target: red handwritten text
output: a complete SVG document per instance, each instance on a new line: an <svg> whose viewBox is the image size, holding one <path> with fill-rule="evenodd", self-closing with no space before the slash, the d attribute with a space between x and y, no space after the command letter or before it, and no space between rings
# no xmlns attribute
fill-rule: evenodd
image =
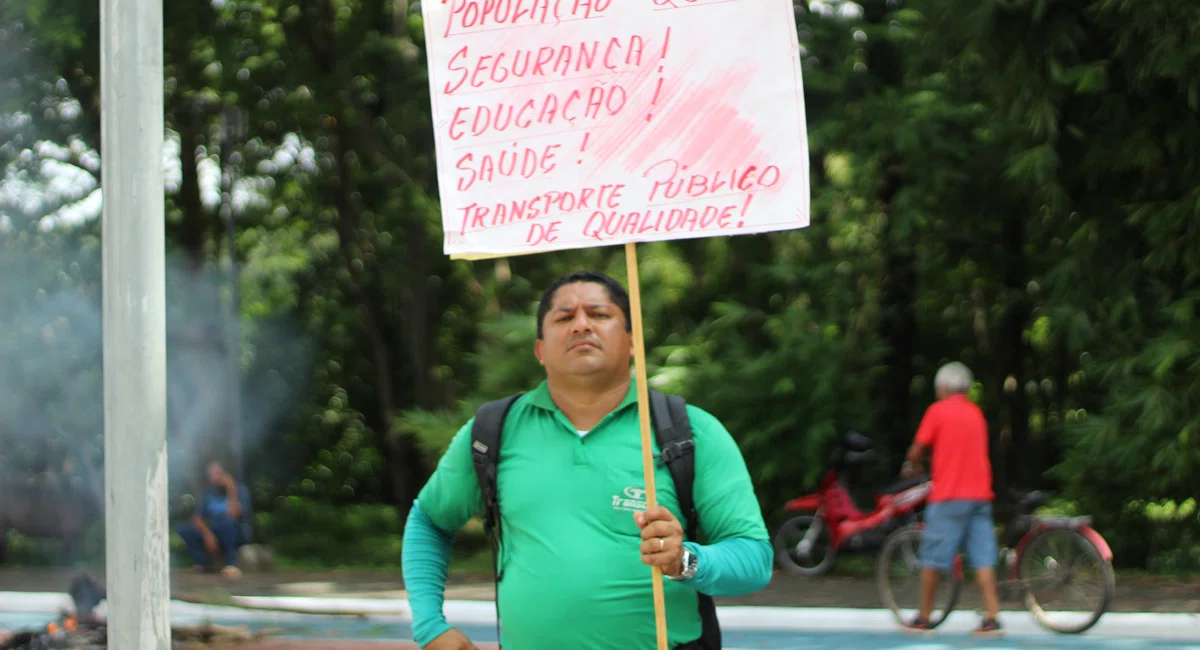
<svg viewBox="0 0 1200 650"><path fill-rule="evenodd" d="M544 241L549 242L557 241L557 228L563 222L559 221L554 221L547 224L543 224L535 222L531 224L531 227L525 243L535 246Z"/></svg>
<svg viewBox="0 0 1200 650"><path fill-rule="evenodd" d="M451 1L451 8L444 34L449 37L455 30L482 29L556 23L561 21L592 18L608 9L612 0L442 0L443 5Z"/></svg>
<svg viewBox="0 0 1200 650"><path fill-rule="evenodd" d="M771 187L779 182L781 172L777 166L771 164L761 168L754 165L739 169L735 168L710 174L686 173L687 167L676 160L668 159L651 165L642 175L647 178L656 177L652 184L648 198L652 202L660 199L671 200L681 197L694 198L717 193L724 189L730 192L743 192L759 190Z"/></svg>
<svg viewBox="0 0 1200 650"><path fill-rule="evenodd" d="M506 81L527 78L566 77L597 69L597 65L608 71L638 68L642 63L646 39L635 34L624 38L612 37L605 42L601 39L558 45L548 45L537 48L515 48L510 51L472 55L469 46L464 45L451 58L447 68L458 76L444 85L446 95L454 94L467 85L471 88L481 88L489 82L500 84Z"/></svg>
<svg viewBox="0 0 1200 650"><path fill-rule="evenodd" d="M523 220L535 219L557 213L564 214L582 210L592 210L613 209L619 207L625 184L605 184L597 187L585 187L576 191L551 191L529 198L485 205L474 202L460 209L462 216L460 233L465 235L468 229L474 230L500 226Z"/></svg>
<svg viewBox="0 0 1200 650"><path fill-rule="evenodd" d="M720 206L708 205L701 209L691 208L651 209L640 211L621 212L611 211L595 211L587 220L583 229L583 235L601 241L621 235L640 235L650 232L669 232L707 230L714 227L725 230L730 227L740 208L736 202Z"/></svg>
<svg viewBox="0 0 1200 650"><path fill-rule="evenodd" d="M614 84L596 84L582 91L577 89L563 94L551 93L516 104L501 101L494 104L457 107L449 126L450 139L457 141L469 134L477 137L489 132L503 133L511 129L527 129L535 125L551 125L561 122L573 123L582 118L595 120L604 115L611 116L617 115L626 105L628 97L624 87Z"/></svg>
<svg viewBox="0 0 1200 650"><path fill-rule="evenodd" d="M711 0L711 2L706 3L705 0L653 0L653 4L660 9L667 8L676 8L706 4L712 4L727 2L731 0Z"/></svg>
<svg viewBox="0 0 1200 650"><path fill-rule="evenodd" d="M466 191L478 181L491 182L498 176L502 178L520 177L528 179L538 174L548 174L556 168L555 153L562 145L554 144L543 147L540 151L527 147L522 150L502 150L498 153L481 154L478 159L474 153L464 154L456 164L456 169L465 173L458 178L457 187L459 191Z"/></svg>

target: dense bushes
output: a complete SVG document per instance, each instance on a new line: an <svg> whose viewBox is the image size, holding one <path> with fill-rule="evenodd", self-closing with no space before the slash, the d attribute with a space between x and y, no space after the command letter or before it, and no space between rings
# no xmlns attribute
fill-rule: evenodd
<svg viewBox="0 0 1200 650"><path fill-rule="evenodd" d="M293 497L284 499L273 511L257 513L256 533L260 540L270 545L282 563L343 567L362 566L398 566L400 561L402 522L398 521L396 509L392 506L365 504L339 505Z"/></svg>
<svg viewBox="0 0 1200 650"><path fill-rule="evenodd" d="M281 566L324 568L400 568L403 522L399 521L397 508L384 504L363 504L341 505L289 496L268 512L259 512L256 518L256 533L260 541L271 546ZM488 549L478 522L473 522L459 532L454 548L456 559L467 560Z"/></svg>

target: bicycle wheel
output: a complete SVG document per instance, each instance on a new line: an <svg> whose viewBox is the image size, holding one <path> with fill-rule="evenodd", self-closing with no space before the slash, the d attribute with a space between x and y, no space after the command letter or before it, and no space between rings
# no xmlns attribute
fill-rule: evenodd
<svg viewBox="0 0 1200 650"><path fill-rule="evenodd" d="M909 524L894 531L886 540L876 561L876 580L882 601L901 625L911 622L919 612L920 598L920 580L922 569L919 557L923 528L922 524ZM931 612L930 623L934 628L943 623L955 607L961 585L952 574L942 574Z"/></svg>
<svg viewBox="0 0 1200 650"><path fill-rule="evenodd" d="M1051 631L1064 634L1079 634L1093 627L1110 606L1115 590L1115 576L1111 563L1103 559L1091 541L1077 531L1065 528L1050 528L1034 534L1018 561L1018 577L1027 608L1041 626Z"/></svg>
<svg viewBox="0 0 1200 650"><path fill-rule="evenodd" d="M780 526L774 538L774 546L778 563L787 573L811 577L818 576L828 572L832 566L836 557L836 550L833 546L827 526L824 521L810 515L801 515L790 519ZM815 533L810 546L804 543L806 537L810 532Z"/></svg>

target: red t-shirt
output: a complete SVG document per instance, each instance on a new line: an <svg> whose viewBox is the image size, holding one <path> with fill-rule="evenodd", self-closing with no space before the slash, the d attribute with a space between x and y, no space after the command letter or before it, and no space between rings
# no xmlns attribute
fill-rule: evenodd
<svg viewBox="0 0 1200 650"><path fill-rule="evenodd" d="M990 462L987 423L980 408L963 394L959 393L932 404L927 410L916 434L916 442L932 448L931 478L934 483L929 502L951 500L993 500L992 473Z"/></svg>

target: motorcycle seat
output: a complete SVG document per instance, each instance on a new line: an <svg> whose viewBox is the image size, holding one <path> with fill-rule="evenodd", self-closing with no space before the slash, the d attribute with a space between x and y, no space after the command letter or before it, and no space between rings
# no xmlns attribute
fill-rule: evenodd
<svg viewBox="0 0 1200 650"><path fill-rule="evenodd" d="M926 480L921 477L914 477L900 480L884 488L877 490L877 495L889 495L896 494L917 486Z"/></svg>
<svg viewBox="0 0 1200 650"><path fill-rule="evenodd" d="M1009 491L1010 498L1022 512L1030 512L1043 505L1048 501L1047 495L1040 491L1029 491L1013 489Z"/></svg>

